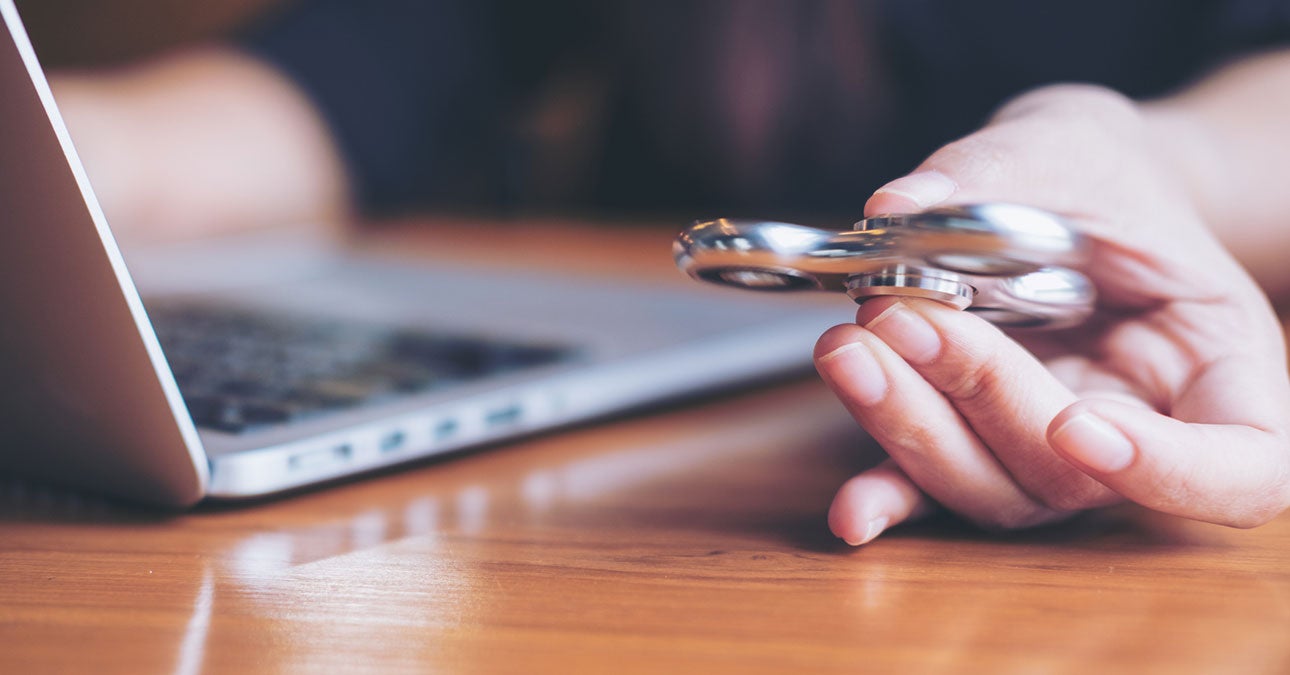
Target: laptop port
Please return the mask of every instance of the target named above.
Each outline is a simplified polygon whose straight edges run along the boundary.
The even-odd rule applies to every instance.
[[[485,417],[485,423],[487,427],[509,426],[520,421],[522,414],[522,408],[520,404],[515,403],[489,412]]]
[[[405,445],[407,438],[405,433],[401,430],[392,432],[386,435],[380,440],[379,447],[380,452],[385,453],[396,451],[400,449]]]
[[[288,463],[291,470],[314,470],[337,464],[345,463],[351,459],[353,452],[353,447],[349,444],[343,444],[334,447],[311,450],[294,454],[289,457]]]
[[[435,425],[432,431],[434,440],[439,441],[444,441],[450,439],[457,433],[459,426],[458,420],[452,418],[448,418],[440,421]]]

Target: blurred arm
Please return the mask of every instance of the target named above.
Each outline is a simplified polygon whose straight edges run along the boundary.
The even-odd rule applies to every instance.
[[[1255,56],[1231,64],[1179,94],[1145,106],[1149,127],[1166,162],[1180,173],[1203,216],[1224,243],[1272,296],[1290,296],[1290,266],[1285,263],[1285,252],[1290,248],[1290,131],[1290,48]]]
[[[179,53],[124,70],[90,75],[66,74],[51,77],[51,84],[76,146],[114,229],[124,240],[182,238],[255,227],[340,222],[349,213],[349,189],[343,163],[323,121],[304,95],[287,79],[263,62],[231,49],[212,48]]]

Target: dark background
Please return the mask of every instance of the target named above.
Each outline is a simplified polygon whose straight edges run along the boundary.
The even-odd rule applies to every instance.
[[[285,4],[284,0],[15,0],[43,63],[48,67],[73,67],[120,63],[183,44],[221,36],[277,5]]]

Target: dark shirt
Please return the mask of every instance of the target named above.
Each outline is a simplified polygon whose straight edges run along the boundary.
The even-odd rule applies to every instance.
[[[316,0],[297,4],[247,33],[242,44],[287,73],[317,105],[339,144],[362,206],[376,212],[434,205],[482,207],[678,211],[697,216],[805,212],[855,217],[874,188],[910,169],[935,148],[978,127],[1001,102],[1028,89],[1060,81],[1104,84],[1138,99],[1166,94],[1234,56],[1290,41],[1290,0],[1085,0],[1074,2],[923,0],[699,0],[683,3],[601,0]]]

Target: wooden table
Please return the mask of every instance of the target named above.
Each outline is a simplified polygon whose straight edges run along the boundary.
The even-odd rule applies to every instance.
[[[832,491],[879,455],[820,383],[805,377],[674,405],[249,506],[208,506],[170,516],[11,482],[0,489],[0,673],[57,672],[813,672],[1165,673],[1290,672],[1290,515],[1255,531],[1235,531],[1122,507],[1037,532],[990,536],[946,518],[898,529],[856,550],[830,536],[824,518]],[[672,279],[663,250],[670,233],[656,227],[602,231],[550,222],[519,234],[540,257],[593,274],[610,270]],[[489,262],[507,262],[473,226],[447,223],[428,235],[388,230],[373,243],[421,254],[450,247]]]

